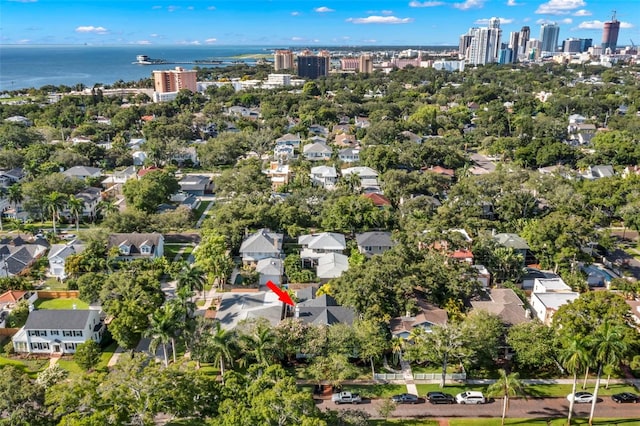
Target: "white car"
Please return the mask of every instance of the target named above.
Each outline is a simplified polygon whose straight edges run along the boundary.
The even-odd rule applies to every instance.
[[[593,400],[593,395],[588,392],[584,392],[580,391],[582,392],[576,392],[574,398],[574,394],[571,394],[567,395],[567,399],[570,403],[572,399],[573,399],[575,403],[591,403]]]

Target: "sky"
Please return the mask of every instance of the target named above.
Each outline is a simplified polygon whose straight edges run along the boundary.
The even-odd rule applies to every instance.
[[[621,26],[618,44],[622,46],[640,42],[640,0],[363,0],[49,0],[0,0],[0,45],[17,44],[31,45],[54,44],[123,45],[255,45],[288,47],[299,46],[405,46],[458,45],[459,37],[471,27],[485,27],[492,16],[500,18],[504,41],[511,31],[517,31],[526,24],[531,28],[531,38],[539,38],[540,24],[554,22],[560,26],[559,41],[572,37],[593,39],[594,46],[601,43],[603,23],[611,19],[614,9]]]

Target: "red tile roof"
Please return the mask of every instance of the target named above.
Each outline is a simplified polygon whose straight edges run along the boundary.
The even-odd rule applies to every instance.
[[[16,291],[10,290],[0,295],[0,303],[16,303],[23,298],[26,293],[28,292],[24,291]]]
[[[138,176],[141,177],[150,172],[156,170],[161,170],[157,167],[155,166],[151,166],[147,168],[143,168],[138,171]]]
[[[375,193],[370,193],[362,195],[372,200],[375,205],[379,207],[388,206],[392,205],[389,199],[383,195]]]

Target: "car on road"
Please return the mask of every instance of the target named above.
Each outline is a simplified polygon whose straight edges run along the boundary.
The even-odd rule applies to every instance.
[[[451,404],[455,403],[455,398],[450,394],[445,393],[441,392],[428,392],[426,398],[430,403],[435,404]]]
[[[593,396],[591,393],[582,391],[580,392],[576,392],[574,398],[574,394],[571,394],[567,395],[567,399],[570,403],[573,399],[575,403],[591,403],[593,400]]]
[[[359,394],[346,391],[336,393],[332,395],[332,401],[336,404],[358,404],[362,402],[362,400]]]
[[[476,391],[466,391],[456,395],[456,402],[459,404],[483,404],[487,402],[482,392]]]
[[[612,395],[611,398],[614,402],[619,403],[639,403],[640,401],[640,396],[630,392],[622,392],[624,393],[620,393]]]
[[[419,400],[418,396],[413,394],[403,393],[404,394],[400,394],[392,396],[391,400],[396,403],[403,404],[415,404],[419,402]]]

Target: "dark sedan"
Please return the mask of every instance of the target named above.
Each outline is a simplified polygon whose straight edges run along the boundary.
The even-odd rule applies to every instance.
[[[640,396],[637,395],[629,392],[622,392],[624,393],[613,394],[611,398],[614,402],[619,403],[636,403],[640,402]]]
[[[429,392],[426,397],[429,402],[433,404],[452,404],[455,402],[455,398],[450,394],[445,393],[441,392]]]
[[[392,401],[396,403],[403,404],[415,404],[419,402],[419,399],[417,395],[410,394],[404,393],[406,394],[401,394],[392,396]]]

